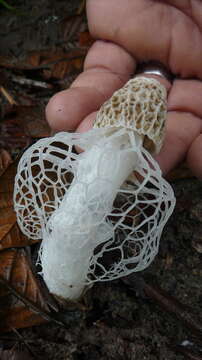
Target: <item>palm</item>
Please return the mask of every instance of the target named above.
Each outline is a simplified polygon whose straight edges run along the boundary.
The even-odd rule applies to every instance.
[[[110,42],[95,42],[86,59],[84,71],[74,83],[71,90],[66,91],[55,97],[48,107],[49,120],[54,119],[53,127],[60,129],[77,128],[81,130],[89,128],[95,115],[94,111],[111,95],[114,90],[123,85],[135,70],[137,63],[144,61],[155,60],[160,61],[177,77],[171,86],[167,85],[169,91],[168,102],[168,110],[167,133],[164,147],[157,159],[165,173],[186,157],[189,164],[197,174],[202,177],[202,162],[201,158],[202,148],[202,104],[201,100],[202,96],[202,41],[202,3],[198,0],[166,0],[162,1],[150,0],[88,0],[87,5],[90,32],[97,38],[106,40]],[[54,106],[60,106],[62,110],[58,116],[53,111]],[[68,111],[72,101],[72,116]],[[79,102],[75,103],[76,95],[80,98]],[[65,103],[69,104],[66,110]]]

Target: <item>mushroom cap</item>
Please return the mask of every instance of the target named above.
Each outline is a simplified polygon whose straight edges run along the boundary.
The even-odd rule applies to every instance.
[[[158,153],[160,150],[164,139],[165,127],[165,123],[167,111],[167,93],[165,88],[160,82],[155,79],[138,76],[128,81],[121,89],[114,92],[111,98],[102,105],[98,113],[94,123],[94,128],[108,127],[112,128],[123,127],[134,130],[139,135],[143,136],[143,146],[152,153]]]

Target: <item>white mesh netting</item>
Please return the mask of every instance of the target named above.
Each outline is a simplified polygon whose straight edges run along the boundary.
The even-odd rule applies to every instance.
[[[74,228],[72,239],[76,233],[80,233],[84,240],[83,244],[71,240],[71,244],[67,248],[72,248],[82,254],[82,250],[86,245],[89,235],[92,251],[87,251],[88,257],[88,270],[85,277],[85,285],[97,281],[111,280],[128,274],[134,271],[140,271],[148,266],[158,251],[160,237],[164,226],[172,212],[175,204],[175,199],[171,186],[162,178],[159,166],[149,153],[143,148],[136,145],[132,137],[126,150],[129,156],[134,156],[134,171],[115,193],[111,210],[107,202],[107,197],[103,198],[103,191],[95,184],[105,184],[102,188],[110,189],[107,184],[110,180],[101,167],[92,165],[93,175],[90,180],[81,180],[78,176],[78,165],[84,153],[77,154],[74,147],[80,147],[86,152],[94,146],[102,151],[102,160],[107,156],[109,150],[107,146],[103,146],[103,141],[110,142],[110,137],[105,136],[105,129],[94,129],[87,133],[81,134],[59,133],[53,137],[40,140],[26,151],[20,161],[15,183],[14,198],[15,208],[20,228],[31,239],[41,239],[43,232],[51,233],[51,216],[60,206],[65,195],[69,190],[72,182],[82,189],[81,194],[82,212],[66,227],[64,235],[71,239],[70,230]],[[108,170],[115,174],[123,165],[117,163],[117,170],[113,168]],[[108,233],[108,239],[105,233],[107,228],[111,229]],[[99,144],[100,137],[104,139],[99,146]],[[95,229],[101,229],[98,234]],[[40,251],[43,253],[43,243]],[[92,208],[96,215],[92,215]],[[104,230],[102,240],[102,226]],[[73,213],[75,208],[70,207]]]

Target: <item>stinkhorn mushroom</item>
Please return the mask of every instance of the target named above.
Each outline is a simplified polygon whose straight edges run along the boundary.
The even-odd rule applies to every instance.
[[[115,92],[111,98],[99,110],[92,130],[82,134],[61,132],[52,137],[41,139],[25,152],[20,161],[15,181],[14,204],[19,225],[23,233],[33,239],[42,239],[39,258],[41,267],[41,273],[51,293],[65,299],[76,300],[81,296],[85,288],[94,282],[112,280],[146,268],[154,258],[158,251],[160,237],[163,229],[174,208],[175,200],[172,188],[162,177],[161,170],[151,154],[159,152],[163,142],[166,114],[166,89],[156,80],[143,77],[137,77],[132,79],[122,88]],[[75,152],[78,148],[83,149],[80,153]]]

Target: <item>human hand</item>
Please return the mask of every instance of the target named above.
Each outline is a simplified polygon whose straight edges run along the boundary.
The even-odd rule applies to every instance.
[[[192,170],[198,177],[202,178],[202,3],[198,0],[161,0],[87,0],[87,12],[90,32],[95,38],[104,40],[97,40],[90,49],[86,58],[83,71],[73,83],[70,88],[57,94],[50,100],[46,110],[47,119],[53,130],[65,130],[86,131],[91,127],[97,111],[104,101],[108,99],[114,91],[123,86],[135,72],[138,64],[144,61],[159,61],[176,77],[172,84],[161,77],[157,77],[166,87],[168,91],[168,113],[165,142],[161,151],[156,157],[164,174],[176,167],[178,163],[185,159]]]

